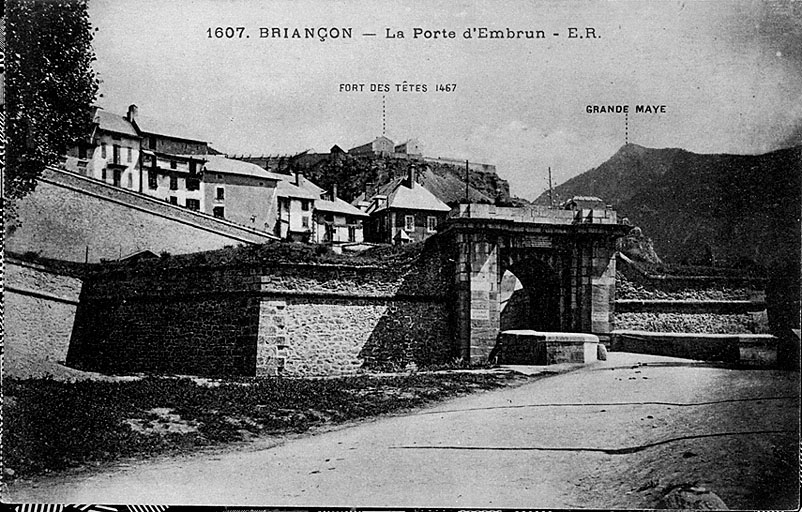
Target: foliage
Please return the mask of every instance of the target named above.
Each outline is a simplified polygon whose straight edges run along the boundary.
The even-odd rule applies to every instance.
[[[454,374],[415,374],[387,377],[362,376],[327,379],[248,379],[200,384],[188,379],[148,377],[137,381],[116,382],[84,381],[71,383],[45,379],[18,380],[6,379],[4,383],[4,410],[6,418],[2,461],[20,477],[84,464],[115,460],[121,457],[140,456],[189,450],[217,443],[239,441],[251,435],[301,432],[318,425],[341,422],[395,412],[479,389],[493,389],[525,378],[512,375],[458,373]],[[155,408],[167,408],[187,422],[197,425],[197,431],[178,433],[137,431],[130,426],[130,419],[159,422],[151,411]]]
[[[98,89],[98,82],[90,65],[95,59],[91,44],[92,34],[88,17],[86,0],[13,0],[7,3],[7,63],[6,86],[7,130],[7,172],[6,195],[11,198],[19,198],[35,189],[37,178],[46,166],[55,164],[66,150],[88,135],[91,121],[90,110]]]

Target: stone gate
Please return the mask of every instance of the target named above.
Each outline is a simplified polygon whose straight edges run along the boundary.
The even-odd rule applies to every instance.
[[[438,231],[451,248],[454,265],[455,315],[457,352],[463,359],[478,362],[486,360],[494,346],[499,332],[501,315],[500,288],[503,276],[508,271],[515,275],[523,286],[531,308],[525,328],[542,331],[582,332],[603,335],[610,333],[615,294],[615,239],[626,234],[631,227],[617,223],[616,212],[609,208],[595,209],[560,210],[543,207],[511,208],[479,204],[462,204]]]

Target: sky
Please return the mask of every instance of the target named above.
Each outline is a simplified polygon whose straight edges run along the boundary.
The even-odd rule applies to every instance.
[[[677,147],[700,153],[757,154],[802,143],[802,0],[750,1],[526,1],[178,0],[90,0],[90,18],[94,28],[95,69],[101,80],[99,106],[124,115],[129,104],[137,104],[140,113],[206,138],[216,149],[232,154],[291,154],[309,149],[324,152],[336,143],[347,150],[384,134],[398,143],[415,137],[429,156],[442,156],[496,164],[499,176],[509,181],[513,195],[533,199],[547,188],[549,166],[556,185],[604,162],[627,141],[649,147]],[[325,27],[352,28],[352,38],[260,38],[260,27],[297,29]],[[494,30],[543,30],[545,39],[464,39],[465,30],[484,27]],[[630,114],[587,114],[587,105],[629,105]],[[455,39],[412,38],[414,29],[455,31]],[[242,38],[214,38],[215,27],[245,27]],[[638,104],[665,105],[665,114],[633,113]],[[402,83],[426,85],[426,92],[397,91]],[[589,26],[597,37],[569,38],[569,26],[584,36]],[[364,84],[364,92],[343,92],[343,84]],[[388,84],[390,92],[370,92],[370,84]],[[437,84],[457,84],[453,92],[436,91]],[[386,38],[386,30],[406,37]]]

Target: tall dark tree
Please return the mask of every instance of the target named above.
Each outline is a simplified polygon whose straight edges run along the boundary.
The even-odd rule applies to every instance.
[[[11,200],[22,197],[36,188],[36,181],[46,166],[57,163],[60,156],[80,139],[89,136],[91,108],[96,96],[99,85],[91,65],[95,58],[92,46],[92,31],[88,16],[86,0],[12,0],[5,3],[7,40],[6,88],[7,136],[6,178],[5,196]]]

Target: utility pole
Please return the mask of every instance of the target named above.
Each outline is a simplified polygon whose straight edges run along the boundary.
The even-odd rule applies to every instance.
[[[550,207],[553,208],[554,206],[553,192],[552,179],[552,175],[550,166],[549,165],[548,170],[549,187]]]
[[[470,203],[469,198],[469,162],[466,158],[466,165],[465,169],[466,173],[465,176],[465,201],[466,203]]]

